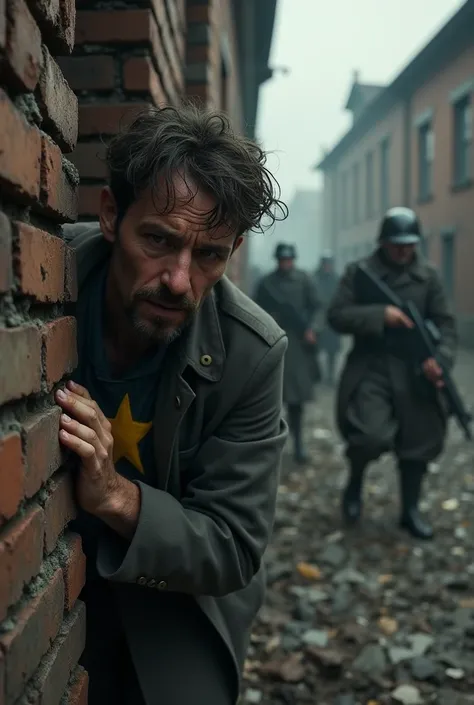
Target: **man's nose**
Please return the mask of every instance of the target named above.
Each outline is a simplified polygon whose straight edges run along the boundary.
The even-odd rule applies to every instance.
[[[162,276],[162,282],[166,285],[170,292],[176,296],[183,296],[189,293],[191,286],[190,276],[191,262],[191,253],[186,251],[181,251],[169,259],[169,263],[165,271]]]

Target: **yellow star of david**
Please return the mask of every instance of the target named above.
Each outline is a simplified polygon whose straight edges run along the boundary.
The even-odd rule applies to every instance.
[[[144,469],[140,457],[138,445],[152,427],[152,422],[144,423],[134,421],[132,417],[129,395],[127,393],[122,400],[116,414],[115,418],[109,420],[112,427],[112,435],[114,440],[113,461],[115,463],[122,458],[126,458],[140,473],[144,474]]]

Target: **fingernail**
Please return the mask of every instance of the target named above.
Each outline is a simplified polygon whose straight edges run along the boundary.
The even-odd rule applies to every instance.
[[[71,389],[75,389],[76,388],[76,384],[71,380],[69,380],[67,384],[68,384],[68,385]]]
[[[67,397],[64,391],[62,390],[58,390],[57,395],[58,398],[62,400],[65,400]]]
[[[62,414],[62,420],[65,422],[70,422],[71,420],[71,419],[68,415],[64,414]]]

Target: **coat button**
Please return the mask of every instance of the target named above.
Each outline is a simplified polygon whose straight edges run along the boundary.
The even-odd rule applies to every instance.
[[[200,363],[204,366],[210,366],[212,363],[212,358],[210,355],[206,354],[203,354],[200,359]]]
[[[154,579],[150,579],[147,583],[147,586],[151,588],[157,587],[156,586],[157,584],[155,580]]]
[[[176,396],[175,399],[175,406],[178,410],[181,406],[181,398],[178,396]]]
[[[138,584],[143,586],[147,585],[147,581],[148,582],[146,577],[141,576],[141,577],[138,578],[137,581]]]
[[[160,590],[165,590],[167,589],[167,585],[166,581],[161,580],[157,585],[157,588]]]

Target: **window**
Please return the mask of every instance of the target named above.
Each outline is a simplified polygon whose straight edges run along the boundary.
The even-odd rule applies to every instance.
[[[418,162],[419,178],[418,191],[420,200],[425,200],[431,197],[433,193],[433,172],[434,150],[434,133],[431,121],[418,126]]]
[[[472,176],[471,169],[471,161],[473,129],[472,103],[469,93],[456,102],[453,107],[454,113],[454,181],[455,185],[462,185],[467,183]]]
[[[352,197],[353,199],[352,208],[353,224],[357,224],[360,220],[360,171],[359,164],[354,164],[352,169],[353,187]]]
[[[389,174],[390,166],[389,162],[390,160],[390,142],[388,137],[382,141],[380,148],[380,208],[383,213],[389,208],[390,202],[390,191]]]
[[[366,213],[365,214],[367,219],[371,219],[374,214],[374,156],[372,150],[366,154],[366,178],[365,209]]]

